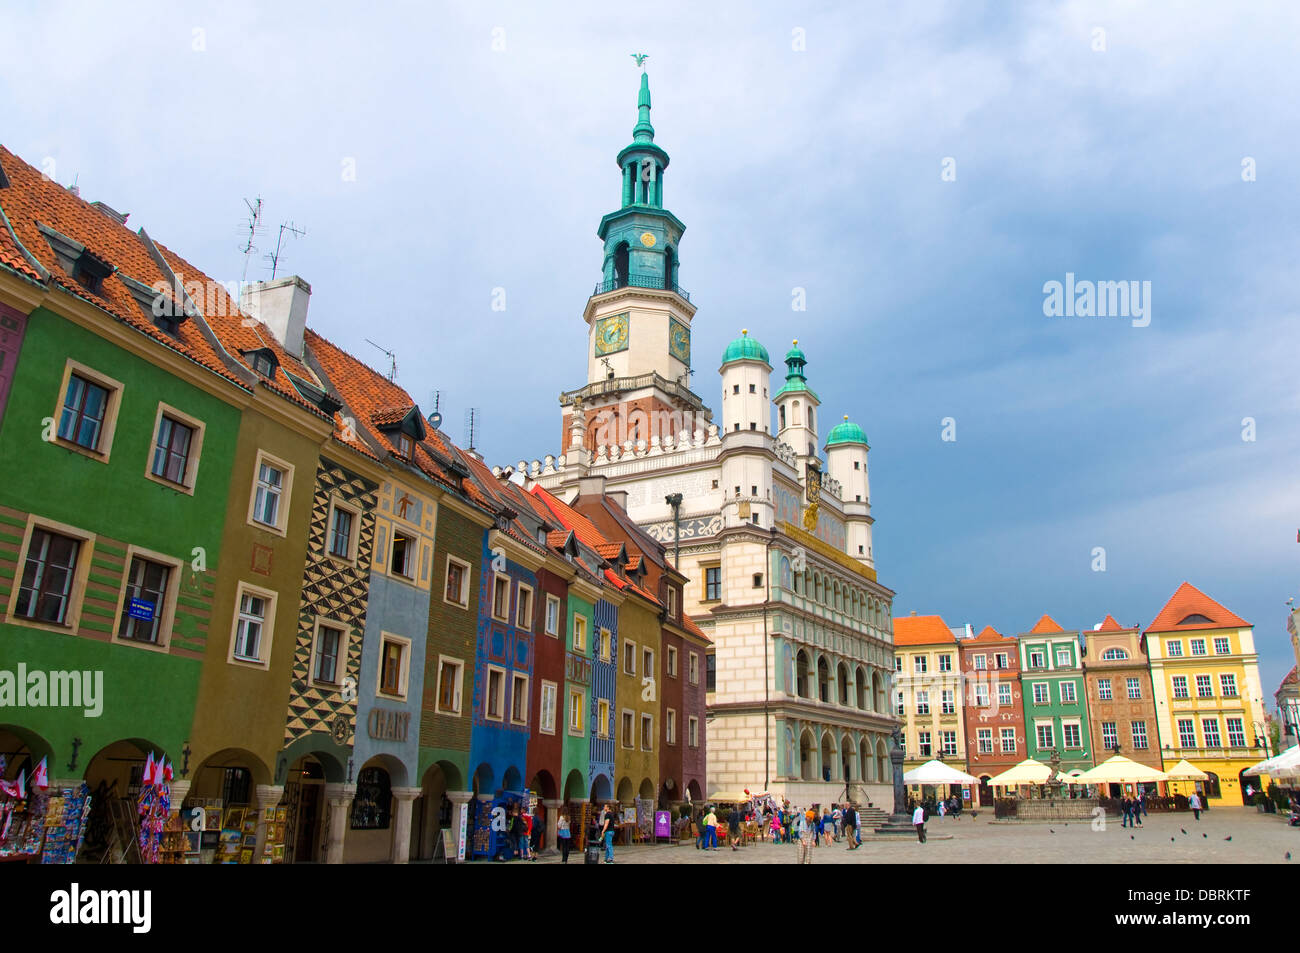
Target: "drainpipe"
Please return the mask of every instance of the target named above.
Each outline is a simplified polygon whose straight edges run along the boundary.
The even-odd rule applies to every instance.
[[[684,498],[680,492],[665,496],[665,501],[673,509],[674,539],[674,569],[679,569],[680,537],[680,508]]]

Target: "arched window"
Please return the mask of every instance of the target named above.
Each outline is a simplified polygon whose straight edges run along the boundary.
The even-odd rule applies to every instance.
[[[809,697],[809,659],[805,650],[800,649],[796,658],[796,694],[803,699]]]
[[[1177,625],[1204,624],[1213,624],[1212,620],[1201,614],[1191,614],[1181,620]]]
[[[842,705],[850,705],[849,678],[848,669],[845,663],[840,662],[837,668],[837,683],[838,693],[837,702]]]
[[[1101,660],[1123,660],[1129,658],[1128,652],[1121,648],[1108,648],[1101,656]]]
[[[817,670],[819,693],[820,700],[827,703],[831,702],[831,685],[829,667],[824,657],[818,659]]]
[[[799,400],[795,400],[792,404],[793,424],[797,426],[801,424],[801,409]]]
[[[666,246],[664,256],[664,274],[665,288],[669,290],[675,289],[677,284],[676,275],[676,263],[674,253],[674,249],[670,246]]]
[[[779,412],[779,428],[783,430],[786,428],[786,413],[785,406],[782,405],[778,408]]]
[[[615,248],[614,263],[614,279],[616,288],[626,287],[628,283],[629,269],[629,245],[625,242],[620,244]]]
[[[815,408],[811,406],[808,409],[808,428],[813,431],[815,431]]]

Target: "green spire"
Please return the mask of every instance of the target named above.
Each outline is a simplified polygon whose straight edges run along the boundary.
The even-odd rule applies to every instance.
[[[639,114],[638,121],[633,130],[635,142],[653,142],[654,136],[654,130],[650,120],[651,99],[647,75],[643,70],[638,99],[638,108]]]
[[[774,396],[775,399],[787,393],[798,392],[806,392],[819,401],[815,392],[808,386],[804,370],[806,363],[806,358],[803,351],[799,349],[797,339],[795,339],[791,349],[786,353],[785,361],[787,368],[786,382]]]
[[[867,436],[860,426],[850,421],[846,414],[842,422],[834,427],[831,431],[826,442],[826,447],[848,444],[858,444],[869,446]]]

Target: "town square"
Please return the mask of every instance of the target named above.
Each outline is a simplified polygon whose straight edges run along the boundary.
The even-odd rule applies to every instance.
[[[0,45],[10,113],[0,131],[0,864],[53,927],[110,923],[169,936],[187,884],[232,899],[257,875],[372,896],[418,912],[429,889],[569,891],[569,877],[627,878],[626,867],[858,867],[872,910],[910,880],[904,866],[960,865],[979,910],[996,904],[1015,865],[1079,866],[1081,930],[1104,925],[1254,927],[1281,913],[1272,866],[1300,863],[1300,510],[1291,276],[1298,214],[1289,110],[1300,12],[1281,2],[1247,15],[1212,4],[874,2],[869,4],[671,3],[635,18],[591,1],[349,5],[124,3],[118,8],[63,1],[15,9]],[[907,890],[899,916],[928,917],[931,894]],[[1028,876],[1031,893],[1067,882]]]

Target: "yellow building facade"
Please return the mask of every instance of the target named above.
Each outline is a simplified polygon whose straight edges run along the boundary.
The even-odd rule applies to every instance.
[[[1195,787],[1210,805],[1243,805],[1246,785],[1259,789],[1259,778],[1243,777],[1241,772],[1265,757],[1266,734],[1262,687],[1253,637],[1253,626],[1186,582],[1166,604],[1146,632],[1161,751],[1166,770],[1182,758],[1211,776],[1205,782],[1170,781],[1169,793],[1189,795]]]
[[[904,771],[910,770],[930,760],[941,758],[949,765],[965,770],[967,761],[961,676],[957,639],[940,616],[912,616],[894,618],[894,647],[895,669],[892,696],[894,711],[904,726]]]

